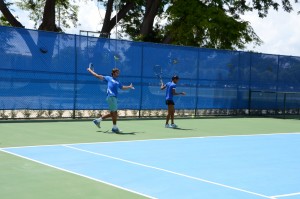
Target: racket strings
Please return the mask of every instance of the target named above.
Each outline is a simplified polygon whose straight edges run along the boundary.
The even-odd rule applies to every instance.
[[[161,78],[162,74],[162,69],[159,65],[155,65],[157,66],[154,66],[154,73],[157,77]]]

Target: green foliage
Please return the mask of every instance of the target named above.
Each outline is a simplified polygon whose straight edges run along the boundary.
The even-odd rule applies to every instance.
[[[133,0],[136,4],[136,5],[133,9],[128,12],[122,21],[121,26],[123,30],[123,32],[129,35],[132,40],[137,41],[145,41],[161,43],[163,41],[164,35],[164,23],[162,20],[166,19],[165,12],[165,6],[167,6],[170,2],[170,0],[161,0],[161,1],[157,10],[155,18],[154,24],[150,32],[146,35],[144,35],[140,34],[140,29],[141,31],[142,24],[145,18],[149,16],[145,13],[147,4],[145,2],[147,1],[137,0]]]
[[[5,26],[11,26],[4,16],[2,15],[0,15],[0,25]]]
[[[0,25],[5,26],[11,26],[9,22],[7,20],[2,14],[0,11]],[[11,8],[9,7],[13,4],[11,3],[6,3],[6,1],[4,1],[4,2],[7,7],[7,8]]]
[[[166,26],[167,32],[171,35],[173,44],[205,47],[209,48],[230,49],[243,49],[247,43],[253,42],[258,45],[260,45],[261,41],[255,33],[249,23],[241,20],[238,15],[232,16],[228,15],[222,7],[213,3],[205,4],[197,0],[189,0],[189,6],[183,6],[187,3],[183,0],[178,0],[166,10],[169,16],[168,25]]]
[[[122,23],[123,30],[134,40],[139,41],[148,41],[160,43],[170,43],[178,45],[198,46],[210,48],[229,49],[243,49],[247,43],[254,43],[254,45],[260,45],[262,42],[250,25],[249,22],[241,20],[240,15],[249,12],[257,11],[259,17],[266,17],[270,9],[278,10],[280,5],[277,1],[269,0],[254,0],[250,1],[238,0],[211,0],[207,1],[193,0],[164,0],[161,4],[156,14],[154,26],[146,35],[139,32],[144,18],[149,16],[145,13],[146,7],[146,2],[137,1],[137,6],[127,14]],[[291,12],[292,8],[289,0],[285,0],[281,2],[283,10],[287,12]]]

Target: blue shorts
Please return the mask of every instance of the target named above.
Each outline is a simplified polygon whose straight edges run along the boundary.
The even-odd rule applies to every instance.
[[[106,102],[107,101],[109,106],[109,110],[112,112],[116,112],[118,109],[117,98],[115,97],[109,96],[106,98]]]

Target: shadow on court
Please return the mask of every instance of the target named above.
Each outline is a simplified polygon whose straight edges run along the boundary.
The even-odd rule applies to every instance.
[[[178,127],[176,128],[172,128],[175,130],[183,130],[185,131],[196,130],[194,129],[180,128]]]
[[[103,131],[99,130],[101,131],[96,131],[98,132],[110,134],[123,135],[135,135],[139,133],[146,133],[144,132],[124,132],[116,133],[109,130]]]
[[[122,135],[136,135],[136,133],[142,133],[140,132],[124,132],[120,133],[115,133],[113,134]]]

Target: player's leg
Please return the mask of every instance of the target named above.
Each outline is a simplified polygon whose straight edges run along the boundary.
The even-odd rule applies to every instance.
[[[174,106],[172,103],[171,105],[169,105],[170,112],[169,115],[170,113],[171,125],[174,124],[174,115],[175,111]]]
[[[170,114],[171,123],[170,127],[172,128],[176,128],[177,126],[178,125],[174,124],[174,120],[175,110],[175,104],[173,100],[168,104],[170,104],[169,107],[170,111],[169,115]]]
[[[167,111],[166,120],[165,127],[168,128],[169,128],[169,124],[170,114],[169,115],[170,109],[169,111],[170,107],[169,109],[169,104],[168,100],[166,100],[166,104],[168,107]]]
[[[173,107],[172,110],[170,114],[171,114],[170,119],[171,117],[171,124],[174,124],[174,106],[171,107]]]
[[[177,128],[177,126],[174,122],[175,106],[173,104],[173,108],[171,116],[171,127],[173,128]]]
[[[166,128],[170,128],[171,126],[170,124],[169,126],[169,121],[172,116],[172,112],[174,108],[174,102],[171,100],[166,100],[166,103],[168,107],[168,112],[166,118],[166,122],[165,126]]]
[[[112,117],[111,110],[115,108],[114,107],[112,97],[107,97],[106,100],[108,104],[110,112],[106,114],[103,116],[101,114],[100,118],[93,120],[94,124],[99,128],[100,128],[100,124],[102,120]]]
[[[113,125],[116,126],[117,124],[117,118],[118,116],[117,111],[113,111],[115,112],[111,112]]]
[[[100,125],[101,121],[107,118],[113,117],[112,116],[112,114],[110,113],[105,114],[103,117],[102,115],[97,119],[93,120],[94,124],[99,128],[100,128]]]
[[[110,111],[109,113],[105,115],[100,117],[101,118],[103,119],[101,120],[112,117],[112,115]]]
[[[117,113],[118,108],[117,99],[116,97],[110,97],[109,104],[110,109],[111,113],[112,121],[113,124],[112,131],[116,133],[122,132],[118,129],[117,125],[118,111]]]
[[[169,126],[169,122],[170,116],[169,105],[168,107],[168,112],[166,118],[166,122],[165,127],[168,128]]]

